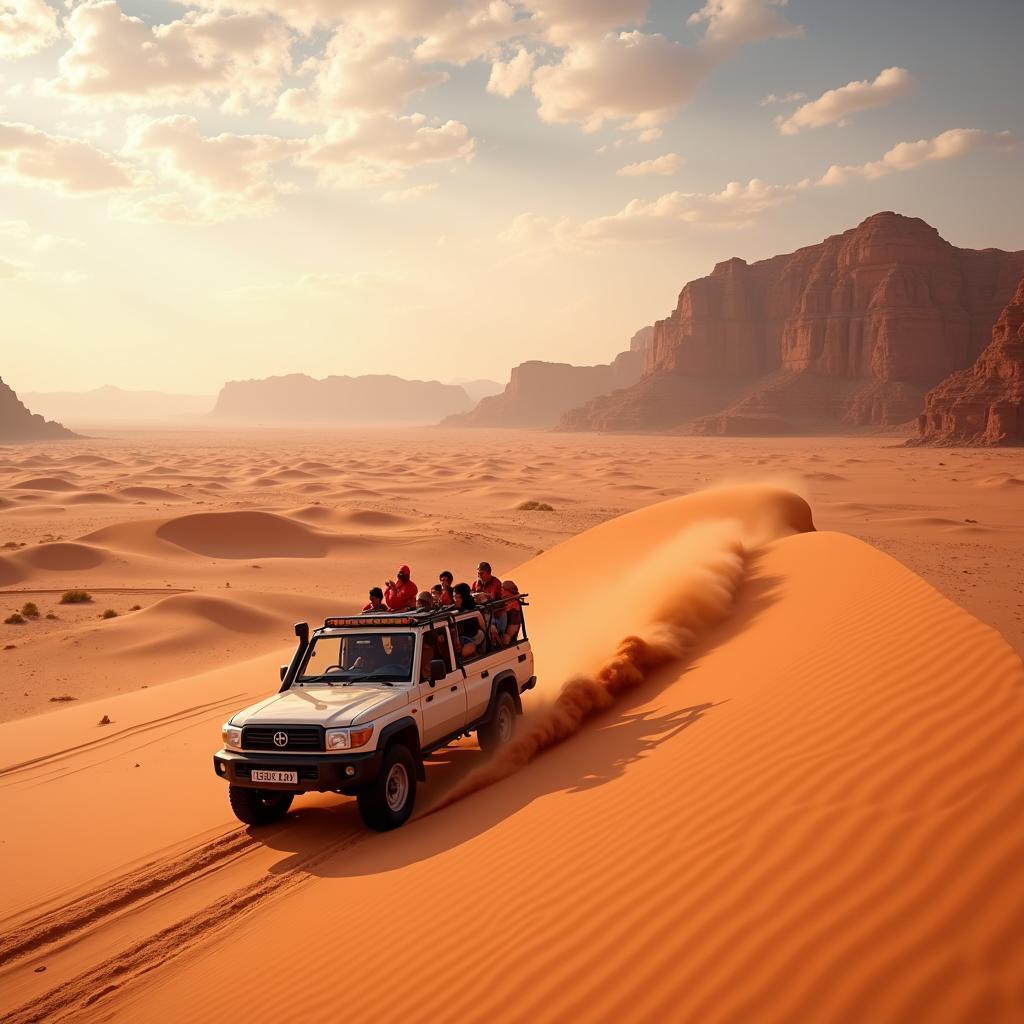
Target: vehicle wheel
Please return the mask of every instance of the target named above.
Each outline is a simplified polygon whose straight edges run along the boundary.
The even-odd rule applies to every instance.
[[[415,761],[411,752],[404,744],[394,742],[386,749],[380,773],[376,780],[358,793],[357,798],[360,814],[366,826],[377,831],[386,831],[399,827],[407,821],[414,808],[417,782]]]
[[[257,826],[270,824],[279,820],[285,816],[291,805],[294,794],[289,792],[265,790],[229,785],[229,799],[232,810],[238,819],[244,823]]]
[[[491,752],[508,743],[515,736],[518,712],[514,698],[506,691],[502,691],[498,696],[491,719],[477,730],[478,741],[482,751]]]

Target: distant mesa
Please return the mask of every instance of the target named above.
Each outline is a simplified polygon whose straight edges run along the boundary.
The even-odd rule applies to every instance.
[[[42,416],[31,412],[22,402],[13,390],[0,379],[0,442],[63,439],[71,439],[78,436],[57,422],[47,420]]]
[[[645,327],[634,335],[628,350],[621,353],[609,364],[582,366],[533,360],[521,364],[512,369],[510,380],[501,393],[483,399],[469,412],[447,418],[442,425],[462,427],[554,427],[565,412],[606,392],[630,386],[640,380],[647,347],[653,337],[654,327]]]
[[[1011,301],[1006,307],[993,328],[991,341],[971,368],[957,371],[927,395],[923,412],[918,419],[919,443],[1024,444],[1024,278],[1022,278]]]
[[[868,218],[857,227],[795,252],[748,264],[738,257],[718,264],[709,276],[686,284],[670,317],[655,324],[640,380],[628,388],[600,396],[567,412],[560,421],[563,430],[682,431],[709,434],[837,433],[856,428],[889,426],[911,422],[921,410],[925,393],[952,372],[971,366],[987,343],[992,326],[1024,271],[1024,252],[954,248],[923,220],[883,211]]]
[[[301,424],[324,423],[352,424],[415,423],[436,423],[438,419],[468,409],[472,403],[465,390],[459,386],[432,381],[407,380],[393,375],[332,376],[317,380],[302,373],[261,379],[227,382],[217,397],[212,416],[219,419]]]
[[[40,392],[23,394],[25,401],[46,416],[77,425],[123,422],[158,422],[208,414],[213,407],[215,399],[213,395],[198,395],[167,393],[158,391],[134,391],[106,385],[89,391],[79,392]]]

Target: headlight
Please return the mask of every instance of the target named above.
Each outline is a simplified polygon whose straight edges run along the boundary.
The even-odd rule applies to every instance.
[[[326,750],[337,750],[358,748],[364,746],[370,739],[373,734],[373,725],[355,728],[327,730],[326,735]]]
[[[222,740],[225,746],[230,748],[241,749],[242,745],[242,728],[234,726],[229,723],[222,725]]]

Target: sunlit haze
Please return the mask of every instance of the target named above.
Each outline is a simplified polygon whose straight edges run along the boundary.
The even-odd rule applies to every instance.
[[[811,244],[886,208],[924,218],[955,245],[1018,249],[1023,238],[1020,55],[1024,10],[1018,0],[983,0],[979,3],[771,0],[692,0],[682,3],[635,0],[217,0],[175,3],[158,0],[0,0],[0,277],[4,378],[19,391],[79,390],[103,385],[213,394],[225,380],[301,371],[315,376],[388,372],[424,379],[506,378],[510,367],[531,357],[593,364],[610,359],[639,327],[667,315],[682,284],[733,254],[752,260]]]

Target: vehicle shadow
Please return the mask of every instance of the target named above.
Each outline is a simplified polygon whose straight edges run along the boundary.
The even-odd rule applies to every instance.
[[[268,847],[289,855],[270,868],[274,874],[303,869],[318,877],[357,877],[395,870],[432,857],[479,836],[538,799],[555,792],[580,793],[613,782],[666,741],[674,740],[731,698],[725,693],[684,708],[649,707],[659,693],[694,670],[708,654],[744,631],[778,599],[781,579],[760,573],[755,560],[737,597],[734,613],[680,661],[664,667],[561,745],[549,750],[511,776],[445,807],[445,794],[483,761],[474,740],[466,740],[436,753],[427,763],[427,783],[420,786],[420,812],[400,830],[382,835],[365,832],[354,801],[320,797],[320,806],[297,806],[287,825],[270,835],[254,831]],[[351,831],[354,841],[334,856],[316,858],[317,847],[329,840],[335,843]]]

